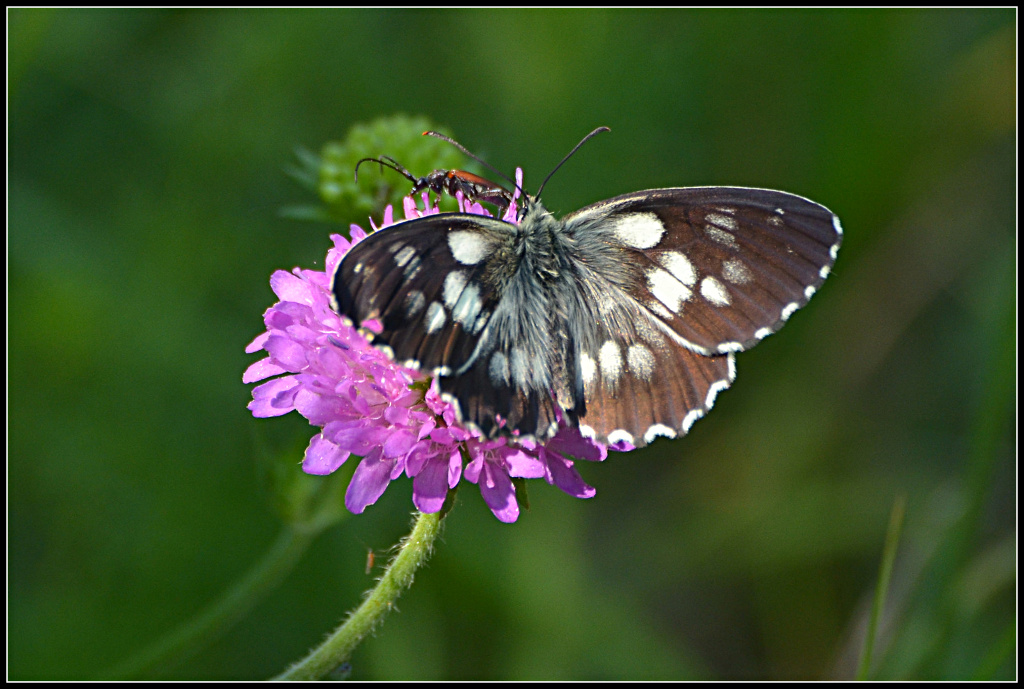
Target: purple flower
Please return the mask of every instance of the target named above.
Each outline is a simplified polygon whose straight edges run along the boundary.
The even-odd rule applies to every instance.
[[[264,314],[266,330],[245,349],[250,354],[264,349],[269,356],[251,365],[242,376],[246,384],[271,378],[253,389],[253,401],[247,406],[257,418],[279,416],[295,410],[321,429],[310,441],[302,466],[307,474],[330,475],[354,454],[362,458],[347,489],[345,504],[352,513],[360,513],[382,495],[391,481],[405,474],[413,479],[413,503],[421,512],[439,512],[448,492],[463,478],[479,485],[484,500],[499,520],[513,523],[520,513],[512,478],[542,478],[574,497],[589,498],[597,492],[583,481],[568,456],[599,462],[607,456],[607,448],[565,426],[545,444],[509,438],[487,439],[459,425],[452,406],[441,399],[434,381],[424,394],[422,385],[414,387],[418,373],[392,362],[330,308],[330,279],[345,252],[368,235],[359,227],[351,225],[351,241],[333,234],[334,247],[327,253],[325,272],[296,269],[291,273],[279,270],[271,276],[271,287],[280,300]],[[424,192],[424,211],[408,196],[403,203],[406,220],[440,212]],[[490,215],[480,204],[463,199],[460,193],[457,199],[462,212]],[[388,206],[380,228],[370,221],[375,231],[393,223],[393,209]],[[503,219],[516,222],[515,200]],[[367,321],[363,326],[378,331],[382,324]],[[521,185],[521,171],[517,171],[517,182]]]

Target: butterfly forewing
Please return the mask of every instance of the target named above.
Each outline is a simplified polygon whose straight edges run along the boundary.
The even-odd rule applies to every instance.
[[[637,269],[631,291],[635,299],[679,334],[695,351],[708,354],[742,351],[777,329],[798,307],[803,306],[824,280],[834,262],[842,236],[836,217],[824,207],[795,195],[768,190],[721,187],[652,190],[625,195],[585,208],[565,219],[568,230],[576,235],[596,232],[620,247],[624,260]]]
[[[397,224],[369,236],[350,250],[338,267],[332,284],[338,313],[348,317],[358,326],[369,320],[377,320],[383,328],[373,338],[376,345],[388,348],[397,362],[436,375],[448,375],[470,363],[499,298],[495,283],[487,278],[488,262],[500,255],[515,228],[507,223],[480,216],[464,214],[439,214]]]

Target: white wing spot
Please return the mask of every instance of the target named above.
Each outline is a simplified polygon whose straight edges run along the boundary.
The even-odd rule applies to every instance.
[[[684,418],[681,426],[683,435],[684,434],[688,433],[693,424],[704,415],[705,411],[701,407],[690,411]]]
[[[412,246],[406,245],[393,256],[394,261],[398,267],[404,267],[415,255],[416,251]]]
[[[479,296],[479,288],[476,284],[470,283],[464,289],[456,304],[452,308],[452,317],[454,321],[461,323],[465,326],[473,324],[482,306],[482,302]]]
[[[745,284],[751,281],[752,276],[746,265],[741,261],[737,259],[731,259],[723,262],[723,275],[727,281],[737,284]]]
[[[639,379],[645,381],[649,381],[653,375],[655,363],[655,358],[649,349],[641,344],[634,344],[629,347],[627,351],[627,361],[630,371]]]
[[[772,330],[768,328],[762,328],[757,330],[754,335],[756,339],[761,340],[768,336],[768,335],[772,334]]]
[[[460,271],[453,271],[446,276],[443,286],[443,301],[448,308],[452,309],[458,300],[464,289],[466,284],[466,275]]]
[[[706,234],[714,241],[727,246],[733,247],[738,246],[735,237],[729,232],[715,226],[707,225],[705,229]]]
[[[428,334],[433,334],[439,331],[444,325],[446,318],[445,312],[443,306],[438,302],[431,302],[427,309],[425,320],[425,329]]]
[[[543,437],[550,437],[556,434],[558,430],[559,424],[557,421],[549,424],[548,428]]]
[[[510,372],[508,358],[501,352],[494,352],[490,359],[488,371],[491,382],[496,386],[508,386]]]
[[[665,232],[665,227],[654,213],[628,213],[614,218],[612,222],[612,231],[622,242],[631,247],[639,249],[647,249],[652,248],[658,244]]]
[[[677,436],[677,432],[670,427],[660,424],[654,424],[645,433],[644,438],[647,443],[653,442],[655,438],[662,436],[670,438],[674,438]]]
[[[717,346],[717,351],[721,353],[738,352],[743,351],[743,345],[738,342],[733,342],[725,342]]]
[[[471,334],[476,335],[482,330],[489,320],[490,316],[490,312],[484,311],[477,318],[470,330]]]
[[[660,301],[653,300],[647,303],[647,307],[652,311],[665,320],[672,320],[674,317],[673,313],[666,308]]]
[[[683,284],[670,273],[660,268],[648,270],[648,287],[651,293],[672,312],[678,312],[682,303],[692,296],[691,290]]]
[[[799,307],[799,303],[793,302],[784,307],[781,313],[781,320],[786,321]]]
[[[813,295],[816,291],[816,288],[813,286],[809,286],[805,288],[805,297],[809,300]]]
[[[843,231],[838,217],[839,216],[833,215],[833,226],[837,233],[837,234],[842,235]],[[835,248],[838,249],[838,244]]]
[[[827,277],[830,272],[831,268],[829,265],[825,265],[820,269],[819,273],[821,278],[824,279]]]
[[[594,381],[597,367],[593,358],[585,352],[581,352],[579,356],[579,360],[581,375],[584,384],[585,390],[591,390]]]
[[[659,263],[664,267],[675,277],[686,286],[691,287],[696,283],[696,272],[692,264],[689,260],[683,253],[675,251],[670,251],[662,254],[659,258]]]
[[[718,306],[727,306],[731,304],[731,300],[729,295],[724,286],[714,277],[708,276],[701,281],[701,294],[710,302]]]
[[[705,404],[705,406],[709,411],[713,406],[716,398],[719,393],[729,387],[732,381],[727,380],[722,380],[715,383],[710,386]]]
[[[422,291],[416,290],[412,290],[406,296],[403,305],[405,309],[406,318],[412,318],[424,308],[425,304],[425,297]]]
[[[634,322],[634,328],[638,336],[654,349],[659,350],[664,350],[666,346],[665,340],[650,320],[651,319],[642,319]],[[664,310],[658,302],[654,302],[660,307]]]
[[[608,434],[608,444],[613,444],[624,441],[634,446],[634,437],[626,431],[621,429],[617,429]]]
[[[403,273],[406,280],[411,280],[418,273],[421,266],[421,258],[418,256],[414,256],[404,268]]]
[[[705,217],[706,221],[724,229],[734,232],[738,230],[738,223],[732,216],[715,213],[708,213]]]
[[[620,349],[617,343],[613,340],[608,340],[602,346],[599,352],[599,362],[602,376],[607,386],[613,384],[617,380],[621,373],[623,364]]]
[[[476,265],[490,254],[490,245],[479,233],[467,231],[453,231],[448,234],[448,243],[453,256],[458,262],[467,265]]]

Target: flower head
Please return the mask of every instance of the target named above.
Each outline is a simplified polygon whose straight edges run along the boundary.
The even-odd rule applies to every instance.
[[[347,324],[331,307],[331,277],[345,253],[368,235],[358,226],[351,225],[350,240],[332,234],[334,247],[328,251],[324,272],[299,269],[274,272],[270,285],[280,300],[264,313],[265,330],[246,349],[250,354],[264,349],[269,356],[249,366],[242,379],[246,384],[271,378],[253,389],[253,401],[247,406],[256,417],[279,416],[295,410],[321,429],[310,441],[302,466],[305,473],[323,475],[334,472],[353,455],[362,457],[348,488],[344,503],[351,512],[360,513],[381,496],[391,482],[403,475],[413,478],[413,502],[421,512],[439,512],[449,491],[463,478],[479,485],[484,501],[501,522],[514,522],[520,513],[512,478],[543,478],[573,497],[588,498],[597,492],[583,481],[569,457],[601,462],[607,455],[607,447],[565,426],[545,443],[507,438],[488,439],[459,425],[453,407],[441,398],[435,382],[417,384],[419,374],[394,362],[367,342],[354,326]],[[424,211],[408,196],[404,202],[405,218],[412,219],[439,212],[424,192]],[[480,204],[461,198],[456,197],[462,212],[490,215]],[[393,223],[393,209],[388,205],[379,228],[371,221],[374,232]],[[516,223],[515,198],[503,219]],[[369,321],[361,325],[372,330],[381,326]],[[521,186],[521,171],[517,171],[517,183]]]

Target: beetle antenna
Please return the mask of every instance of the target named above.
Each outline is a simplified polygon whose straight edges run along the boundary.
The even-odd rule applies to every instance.
[[[603,132],[610,131],[609,127],[603,126],[597,128],[584,137],[563,159],[551,172],[543,181],[538,190],[535,198],[539,199],[542,191],[547,182],[554,174],[569,158],[573,156],[580,147],[589,140],[598,134]]]
[[[377,162],[383,171],[383,167],[387,167],[401,174],[415,184],[418,180],[411,173],[395,160],[387,156],[382,156],[378,158],[365,158],[358,161],[355,167],[355,181],[358,182],[358,170],[360,165],[365,162]]]
[[[466,155],[477,161],[491,170],[513,185],[525,198],[526,194],[518,184],[499,170],[471,152],[462,145],[453,139],[437,132],[433,131],[426,131],[422,134],[438,138],[451,144],[457,148]]]

